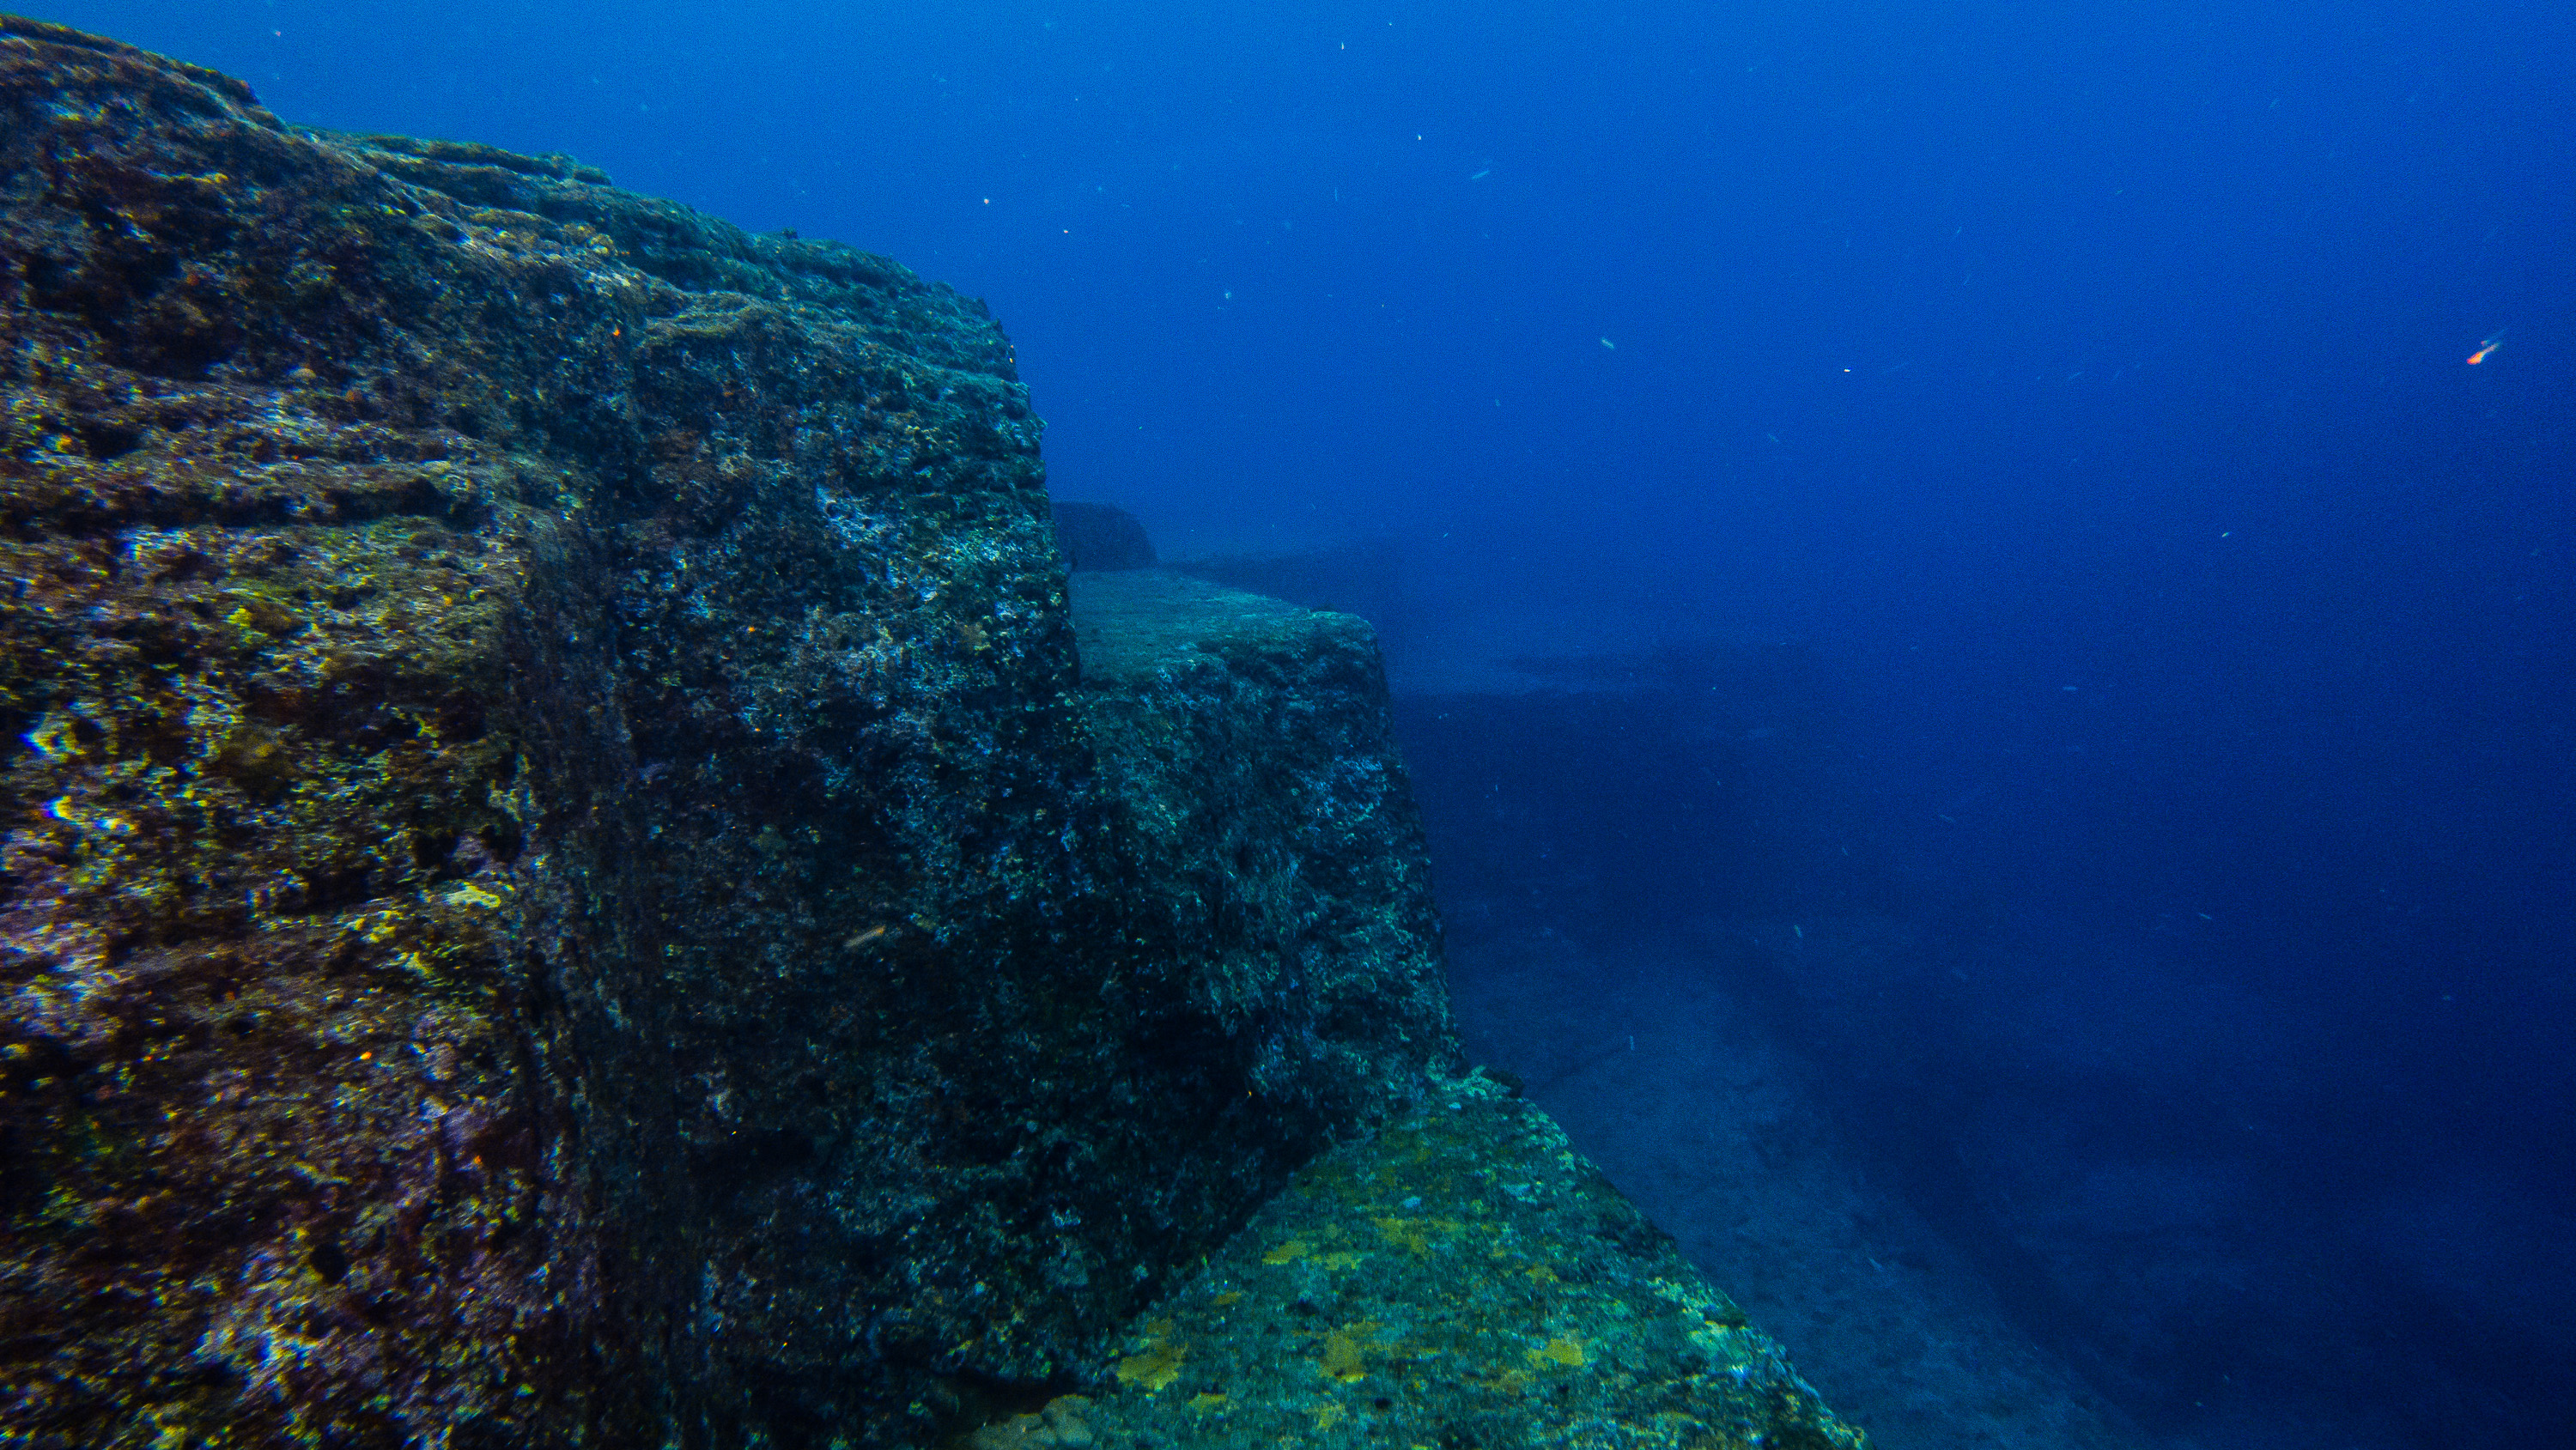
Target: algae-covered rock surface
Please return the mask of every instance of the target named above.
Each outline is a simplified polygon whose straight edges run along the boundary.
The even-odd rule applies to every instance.
[[[1156,1010],[1179,1013],[1155,1033],[1151,1052],[1170,1051],[1190,1032],[1225,1040],[1247,1079],[1243,1110],[1309,1126],[1291,1141],[1369,1113],[1389,1063],[1450,1060],[1452,1030],[1420,820],[1393,741],[1383,663],[1365,622],[1158,572],[1074,574],[1073,615],[1080,644],[1083,702],[1118,855],[1155,886],[1130,905],[1124,927],[1164,983]]]
[[[1341,1147],[1308,1166],[1191,1280],[1131,1324],[1110,1389],[1020,1423],[1023,1439],[1076,1422],[1099,1444],[1119,1450],[1335,1445],[1707,1447],[1856,1450],[1862,1439],[1825,1409],[1770,1342],[1572,1148],[1553,1121],[1478,1079],[1373,1138]],[[987,1432],[978,1450],[1003,1450],[1009,1425]]]
[[[1300,855],[1386,835],[1265,837],[1326,797],[1227,802],[1231,850],[1303,865],[1302,885],[1219,899],[1171,874],[1196,848],[1119,794],[1151,782],[1155,744],[1124,736],[1104,788],[1027,406],[1007,341],[980,305],[845,246],[748,235],[554,157],[284,127],[238,82],[53,26],[0,20],[0,850],[0,1135],[0,1417],[13,1444],[52,1445],[920,1443],[1101,1362],[1106,1334],[1329,1142],[1403,1108],[1452,1051],[1419,876]],[[1332,740],[1394,801],[1382,712]],[[1259,728],[1169,722],[1257,745]],[[1294,784],[1238,771],[1229,789]]]
[[[238,81],[55,26],[0,17],[0,1365],[0,1444],[15,1446],[887,1446],[1090,1433],[1066,1399],[1181,1351],[1120,1328],[1158,1298],[1192,1324],[1191,1278],[1256,1212],[1305,1249],[1258,1268],[1316,1314],[1328,1390],[1479,1366],[1421,1413],[1546,1434],[1636,1405],[1708,1431],[1821,1424],[1706,1294],[1663,1268],[1650,1233],[1513,1107],[1439,1108],[1461,1091],[1418,822],[1393,744],[1376,641],[1361,622],[1155,574],[1090,575],[1071,598],[1011,346],[981,305],[847,246],[748,235],[557,157],[283,126]],[[1348,1296],[1415,1292],[1396,1270],[1503,1260],[1544,1230],[1591,1299],[1553,1298],[1533,1260],[1471,1292],[1498,1349]],[[1755,1375],[1772,1418],[1668,1387],[1686,1352],[1691,1375]],[[1348,1437],[1387,1407],[1281,1399],[1277,1423]],[[1189,1423],[1110,1397],[1102,1431],[1185,1440]],[[1368,1158],[1324,1158],[1429,1102],[1434,1117]]]

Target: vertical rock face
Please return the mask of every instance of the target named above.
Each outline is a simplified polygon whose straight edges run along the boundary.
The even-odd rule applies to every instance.
[[[1445,1054],[1450,1027],[1420,821],[1391,741],[1390,705],[1374,637],[1362,621],[1160,573],[1100,573],[1073,577],[1086,720],[1096,745],[1118,860],[1151,886],[1121,916],[1138,963],[1160,981],[1136,1009],[1166,1019],[1152,1035],[1165,1053],[1202,1034],[1199,1051],[1244,1064],[1245,1092],[1228,1109],[1255,1112],[1273,1126],[1303,1121],[1280,1142],[1301,1145],[1376,1114],[1387,1066]]]
[[[1029,411],[1006,341],[980,306],[846,247],[749,236],[554,157],[284,129],[238,82],[55,27],[0,18],[0,1053],[0,1420],[27,1445],[822,1443],[925,1440],[957,1416],[1095,1371],[1106,1333],[1332,1137],[1383,1117],[1453,1057],[1411,818],[1365,639],[1272,643],[1082,687]]]

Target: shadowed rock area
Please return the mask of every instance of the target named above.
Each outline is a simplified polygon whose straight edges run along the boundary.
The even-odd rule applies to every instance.
[[[1157,564],[1156,553],[1141,522],[1124,510],[1111,505],[1057,499],[1052,502],[1052,517],[1057,544],[1069,570],[1075,573],[1149,568]]]
[[[1111,1376],[1125,1319],[1174,1285],[1322,1150],[1373,1131],[1458,1075],[1418,823],[1392,744],[1376,643],[1358,622],[1191,587],[1107,598],[1078,675],[1075,621],[1011,346],[980,305],[846,246],[748,235],[557,157],[285,128],[236,81],[51,25],[0,20],[0,994],[0,1419],[22,1445],[926,1445]]]

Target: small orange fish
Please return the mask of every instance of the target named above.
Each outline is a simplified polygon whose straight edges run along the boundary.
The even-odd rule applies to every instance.
[[[2502,336],[2501,334],[2484,340],[2473,353],[2466,358],[2467,365],[2479,365],[2501,346]]]

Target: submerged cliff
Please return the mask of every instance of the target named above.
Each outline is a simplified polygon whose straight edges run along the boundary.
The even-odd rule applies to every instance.
[[[925,1444],[1105,1377],[1131,1315],[1178,1284],[1318,1153],[1405,1113],[1458,1074],[1415,815],[1393,750],[1376,647],[1358,623],[1176,582],[1112,585],[1077,614],[1052,537],[1032,417],[1006,340],[981,305],[845,246],[749,235],[555,157],[283,127],[236,81],[54,26],[0,18],[0,989],[0,1412],[10,1444]]]

